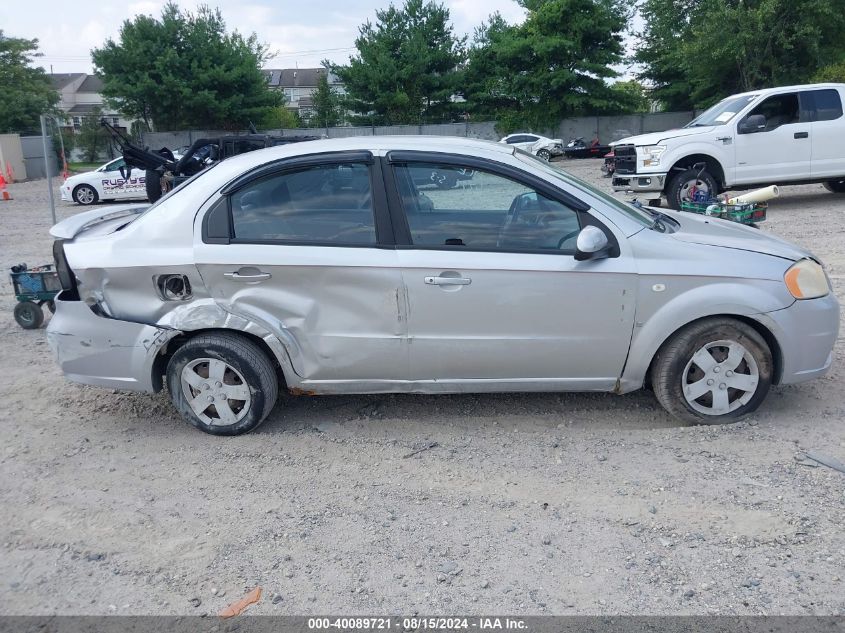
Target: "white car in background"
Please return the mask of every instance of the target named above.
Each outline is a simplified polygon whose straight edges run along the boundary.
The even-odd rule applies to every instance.
[[[91,205],[101,201],[109,200],[140,199],[146,200],[147,196],[145,185],[145,174],[143,170],[135,169],[129,173],[122,156],[107,163],[93,171],[75,175],[68,178],[61,186],[61,199],[83,205]]]
[[[554,156],[558,156],[564,153],[562,139],[552,139],[535,134],[525,133],[514,133],[501,139],[500,143],[508,144],[528,152],[544,160],[549,160]]]

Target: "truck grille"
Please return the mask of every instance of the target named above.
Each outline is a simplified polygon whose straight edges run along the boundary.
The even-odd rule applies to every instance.
[[[615,174],[636,174],[636,149],[634,145],[618,145],[614,147]]]

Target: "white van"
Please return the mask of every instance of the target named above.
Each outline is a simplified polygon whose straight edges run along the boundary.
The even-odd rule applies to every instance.
[[[629,137],[613,143],[615,155],[614,191],[642,192],[655,206],[663,193],[670,207],[677,209],[698,190],[715,194],[732,189],[744,189],[773,184],[823,183],[832,192],[845,193],[845,120],[842,103],[845,98],[845,84],[825,83],[758,90],[731,96],[723,100],[680,129]]]

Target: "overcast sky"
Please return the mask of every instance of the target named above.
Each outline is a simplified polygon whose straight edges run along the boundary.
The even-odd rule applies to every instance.
[[[255,32],[278,56],[267,63],[267,67],[316,67],[326,58],[336,62],[345,62],[353,51],[358,27],[368,19],[374,20],[375,9],[389,6],[389,0],[210,0],[207,4],[220,7],[229,29],[236,29],[246,34]],[[159,16],[165,0],[116,1],[112,0],[75,0],[70,2],[57,0],[0,0],[0,27],[8,37],[38,38],[43,56],[38,62],[49,72],[51,64],[54,72],[92,72],[89,52],[110,37],[116,37],[123,21],[139,14]],[[497,10],[510,22],[520,22],[525,14],[514,0],[441,0],[450,9],[453,26],[458,34],[470,34],[488,15]],[[178,4],[192,11],[202,0],[186,0]]]

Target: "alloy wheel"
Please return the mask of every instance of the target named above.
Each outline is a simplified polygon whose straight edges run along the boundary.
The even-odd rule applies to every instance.
[[[690,407],[701,414],[715,416],[729,413],[748,403],[755,394],[760,379],[758,366],[749,350],[737,341],[720,340],[706,344],[693,354],[682,375],[682,389],[685,400]]]

